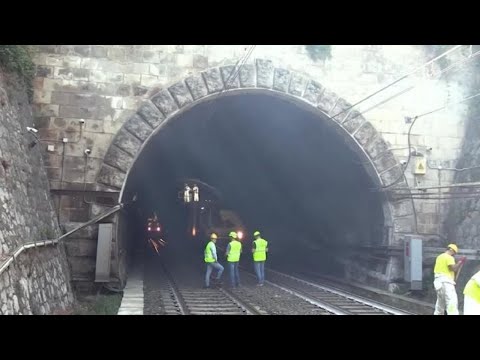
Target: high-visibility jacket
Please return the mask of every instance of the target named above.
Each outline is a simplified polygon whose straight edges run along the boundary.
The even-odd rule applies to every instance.
[[[452,280],[454,280],[454,271],[453,271],[449,269],[449,265],[454,265],[455,263],[455,259],[450,255],[446,253],[443,253],[438,256],[437,256],[435,264],[434,271],[435,275],[443,275],[451,279]]]
[[[474,300],[478,303],[480,303],[480,271],[479,271],[468,281],[465,287],[464,291],[464,295],[468,296]]]
[[[266,259],[266,249],[268,245],[267,241],[261,238],[254,240],[255,248],[253,254],[253,260],[256,261],[265,261]]]
[[[230,249],[229,247],[229,252],[227,257],[227,261],[230,262],[237,262],[239,261],[242,247],[242,245],[239,241],[235,240],[233,240],[229,243]]]
[[[204,259],[205,263],[214,263],[216,260],[212,253],[212,250],[216,250],[215,248],[215,244],[211,241],[209,241],[205,248],[204,253]]]

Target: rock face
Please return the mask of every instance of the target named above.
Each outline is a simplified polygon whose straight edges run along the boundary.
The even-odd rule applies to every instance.
[[[50,199],[48,180],[41,156],[41,144],[30,146],[35,139],[25,128],[33,124],[32,111],[24,89],[6,85],[17,81],[0,72],[0,264],[23,243],[54,238],[60,234],[53,205]],[[74,301],[71,289],[69,272],[63,245],[27,249],[0,276],[0,314],[48,314],[54,311],[70,307]]]

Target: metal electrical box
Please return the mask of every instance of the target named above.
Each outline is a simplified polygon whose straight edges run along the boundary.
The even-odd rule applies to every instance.
[[[418,157],[415,159],[415,163],[414,174],[417,175],[425,175],[427,166],[426,159],[425,157]]]
[[[99,224],[96,265],[95,282],[109,282],[110,280],[111,249],[113,236],[113,224],[109,223]]]
[[[423,274],[422,264],[423,256],[423,243],[421,239],[409,236],[406,236],[404,244],[404,277],[405,281],[410,282],[410,290],[422,290],[423,286],[422,282]]]

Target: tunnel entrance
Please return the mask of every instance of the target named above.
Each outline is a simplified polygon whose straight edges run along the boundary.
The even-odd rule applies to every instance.
[[[378,192],[371,191],[375,184],[365,170],[363,160],[345,142],[339,133],[328,124],[332,122],[328,117],[315,114],[287,99],[262,93],[244,93],[231,96],[224,96],[208,102],[203,102],[176,116],[148,141],[130,170],[123,194],[125,199],[137,194],[137,204],[122,218],[120,226],[136,234],[129,239],[129,249],[145,245],[145,229],[147,218],[155,212],[161,224],[168,246],[180,246],[198,252],[199,258],[206,239],[203,233],[195,238],[191,236],[190,216],[181,196],[184,179],[198,179],[215,189],[221,196],[220,208],[232,210],[241,220],[246,234],[245,243],[251,241],[253,231],[259,228],[271,244],[271,265],[315,268],[320,271],[341,272],[340,258],[347,248],[359,244],[379,244],[383,242],[385,220],[383,200]],[[208,190],[201,186],[201,206]]]
[[[402,275],[400,259],[393,255],[372,256],[371,246],[386,245],[401,245],[403,235],[415,233],[414,211],[411,199],[391,200],[383,191],[370,191],[385,185],[406,186],[402,166],[374,127],[347,102],[315,81],[285,69],[277,68],[268,60],[257,59],[253,64],[212,68],[191,76],[151,95],[123,125],[110,145],[97,178],[96,190],[118,193],[120,202],[128,202],[137,194],[136,211],[121,212],[114,220],[117,225],[115,249],[112,253],[112,270],[122,283],[126,278],[126,255],[136,248],[134,238],[142,244],[140,226],[155,209],[167,232],[178,234],[175,244],[188,243],[188,213],[178,197],[180,179],[189,178],[205,182],[222,196],[221,206],[237,214],[250,237],[254,229],[261,229],[272,243],[271,263],[292,264],[334,272],[342,271],[351,279],[384,287]],[[236,69],[239,75],[231,81],[230,76]]]

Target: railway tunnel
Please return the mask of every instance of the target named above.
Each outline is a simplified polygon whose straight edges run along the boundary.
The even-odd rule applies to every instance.
[[[344,138],[331,126],[332,120],[309,111],[294,101],[264,93],[244,93],[219,97],[214,100],[197,104],[170,121],[145,145],[130,171],[124,190],[124,198],[131,198],[135,193],[138,199],[134,207],[120,217],[119,228],[126,230],[118,232],[129,239],[122,239],[130,252],[144,245],[146,240],[142,232],[147,217],[155,210],[168,238],[168,247],[180,247],[201,256],[198,244],[189,239],[187,213],[178,196],[180,179],[190,178],[199,179],[215,188],[222,196],[224,205],[236,212],[244,224],[247,237],[251,237],[254,230],[259,229],[270,243],[270,264],[279,268],[305,268],[341,276],[344,270],[342,263],[350,247],[361,244],[379,244],[384,241],[385,207],[380,193],[371,190],[376,186],[363,166],[360,156],[347,146]],[[202,246],[207,239],[200,239]]]

